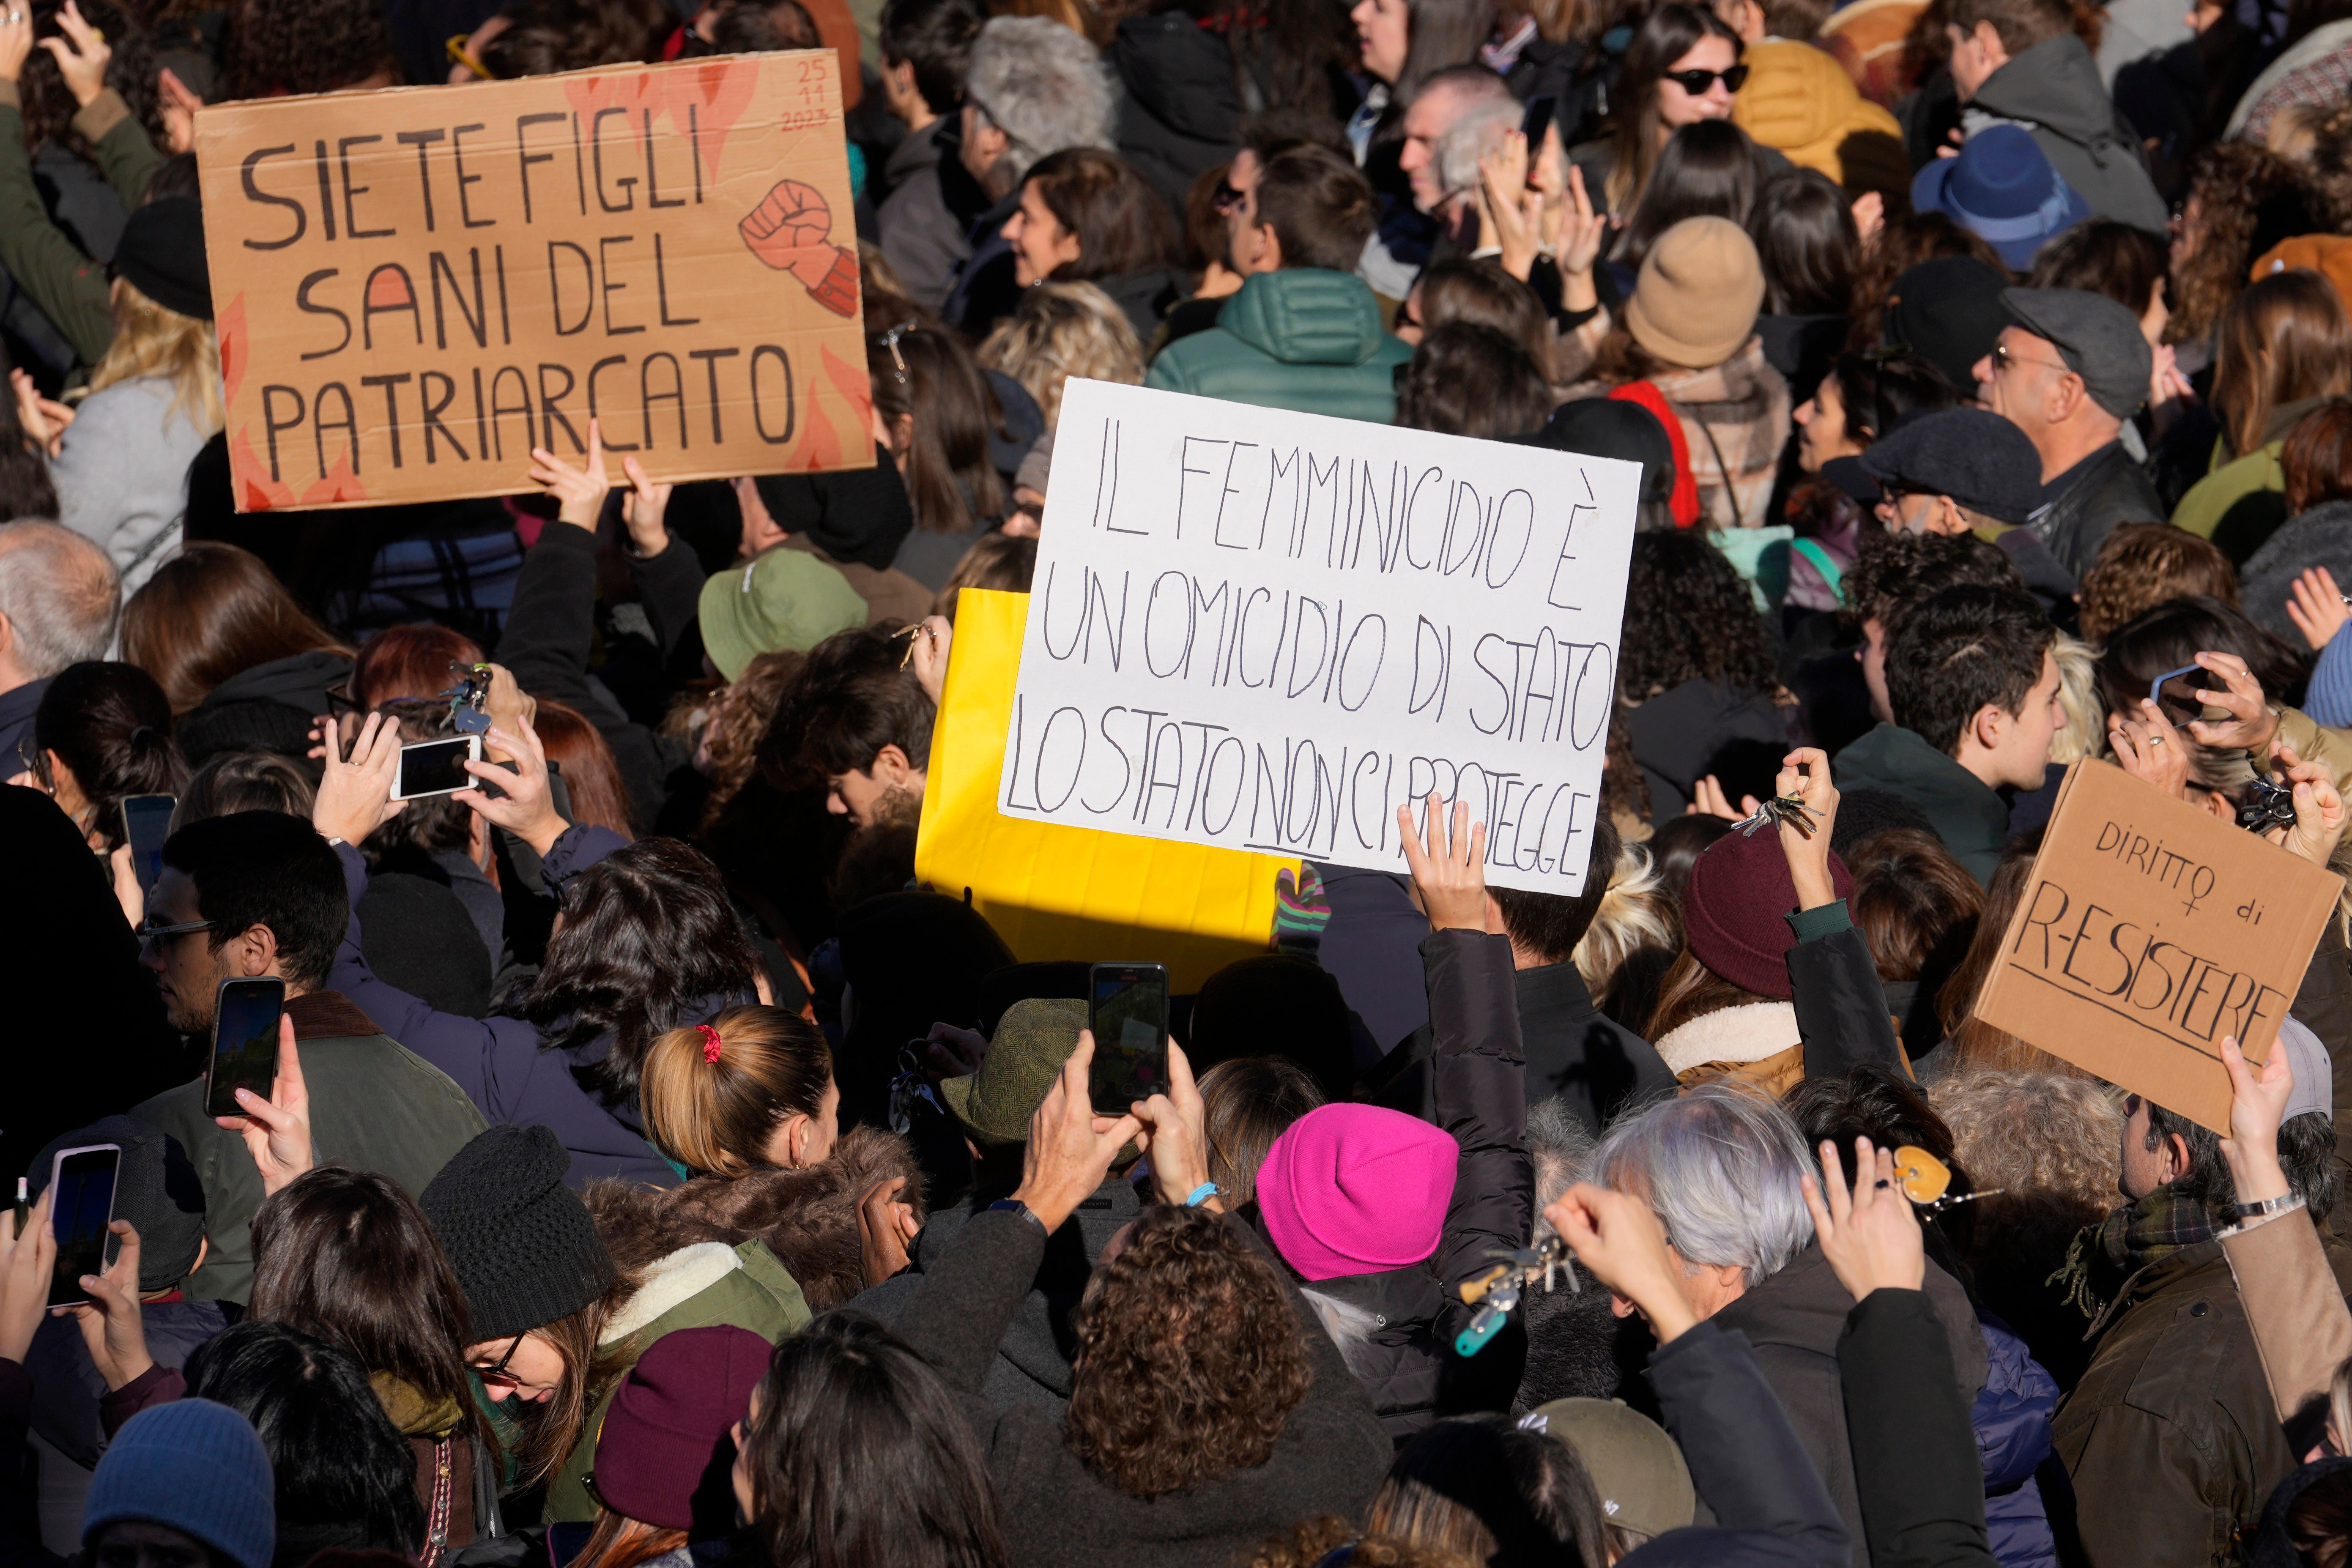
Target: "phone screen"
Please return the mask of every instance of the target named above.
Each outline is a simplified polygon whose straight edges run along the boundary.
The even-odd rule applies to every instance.
[[[464,763],[478,755],[478,741],[471,736],[405,745],[401,749],[399,784],[395,798],[411,798],[438,795],[475,787],[476,780],[465,769]]]
[[[121,801],[125,841],[130,845],[132,868],[142,895],[151,891],[162,868],[162,852],[177,799],[171,795],[150,794],[129,796]]]
[[[51,1193],[51,1227],[58,1245],[48,1303],[51,1307],[76,1304],[89,1300],[80,1278],[103,1271],[121,1152],[118,1146],[107,1145],[61,1151],[53,1168]]]
[[[275,1079],[280,1017],[284,1003],[284,981],[273,979],[224,981],[218,993],[214,1048],[207,1080],[206,1114],[215,1117],[244,1114],[233,1093],[240,1086],[266,1099]]]
[[[1168,1081],[1167,1043],[1168,984],[1165,967],[1158,964],[1099,964],[1092,967],[1088,1022],[1096,1042],[1089,1080],[1090,1098],[1098,1113],[1121,1114],[1133,1102],[1167,1090]]]
[[[2205,718],[2205,705],[2202,698],[2195,694],[2209,686],[2218,687],[2221,683],[2198,666],[2170,672],[2158,679],[2153,689],[2155,699],[2164,717],[2177,727]]]

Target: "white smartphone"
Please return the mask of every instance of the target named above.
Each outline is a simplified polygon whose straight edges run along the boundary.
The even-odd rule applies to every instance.
[[[401,749],[398,778],[391,799],[401,800],[435,796],[478,786],[478,780],[465,769],[464,763],[481,761],[481,735],[475,734],[404,745]]]
[[[50,1184],[50,1222],[57,1249],[47,1306],[56,1307],[81,1304],[89,1298],[79,1280],[84,1276],[103,1273],[121,1157],[121,1145],[107,1143],[63,1149],[54,1158]]]

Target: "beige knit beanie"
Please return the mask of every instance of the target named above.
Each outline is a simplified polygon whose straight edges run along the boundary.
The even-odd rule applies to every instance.
[[[1642,265],[1633,294],[1625,310],[1625,323],[1634,341],[1653,357],[1675,367],[1697,369],[1717,365],[1736,354],[1751,335],[1765,290],[1759,258],[1753,243],[1739,226],[1718,216],[1688,218],[1669,227],[1650,249]]]

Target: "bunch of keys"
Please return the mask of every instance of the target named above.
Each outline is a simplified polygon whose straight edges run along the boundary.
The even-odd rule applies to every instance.
[[[458,676],[458,684],[440,694],[449,700],[449,710],[453,730],[459,734],[487,733],[490,721],[485,707],[492,680],[488,664],[467,666],[452,660],[450,669]]]
[[[1784,824],[1795,829],[1803,838],[1810,840],[1814,831],[1809,811],[1801,799],[1793,796],[1772,796],[1761,801],[1754,815],[1733,826],[1735,830],[1748,837],[1768,826],[1776,826]]]
[[[1539,1279],[1547,1292],[1553,1289],[1555,1273],[1564,1271],[1571,1292],[1581,1291],[1568,1244],[1555,1235],[1532,1247],[1497,1255],[1500,1259],[1481,1273],[1463,1281],[1459,1289],[1465,1304],[1480,1304],[1480,1310],[1454,1342],[1455,1353],[1465,1357],[1475,1354],[1507,1321],[1510,1312],[1520,1305],[1527,1289]]]

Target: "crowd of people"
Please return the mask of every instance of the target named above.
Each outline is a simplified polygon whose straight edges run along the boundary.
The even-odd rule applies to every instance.
[[[2352,893],[2330,915],[2274,1042],[2226,1043],[2227,1134],[2000,1027],[1978,1005],[2071,764],[2093,760],[2315,866],[2341,872],[2352,761],[2352,9],[2342,0],[226,0],[0,1],[0,858],[14,912],[0,1174],[25,1177],[0,1236],[0,1551],[101,1568],[1004,1568],[1122,1562],[1210,1568],[1522,1568],[1678,1563],[1950,1568],[2345,1563],[2352,1551],[2352,1256],[2332,1231],[2352,1115]],[[1092,1103],[1086,963],[1023,961],[965,896],[919,880],[915,855],[961,591],[1029,588],[1072,375],[1642,464],[1607,758],[1580,894],[1487,887],[1483,826],[1441,799],[1401,813],[1402,868],[1283,867],[1265,945],[1173,997],[1166,1089],[1131,1106]],[[205,104],[800,47],[839,57],[872,408],[872,468],[667,484],[599,445],[536,451],[508,499],[244,514],[233,501],[193,119]],[[205,1083],[225,982],[283,984],[275,1078],[223,1117]],[[110,1241],[95,1273],[59,1269],[50,1189],[62,1151],[118,1149]],[[475,734],[463,789],[401,789],[402,747]],[[1149,959],[1150,918],[1101,931],[1101,960]],[[1512,1311],[1480,1297],[1499,1262],[1529,1280]],[[161,851],[133,854],[133,820],[163,809]]]

